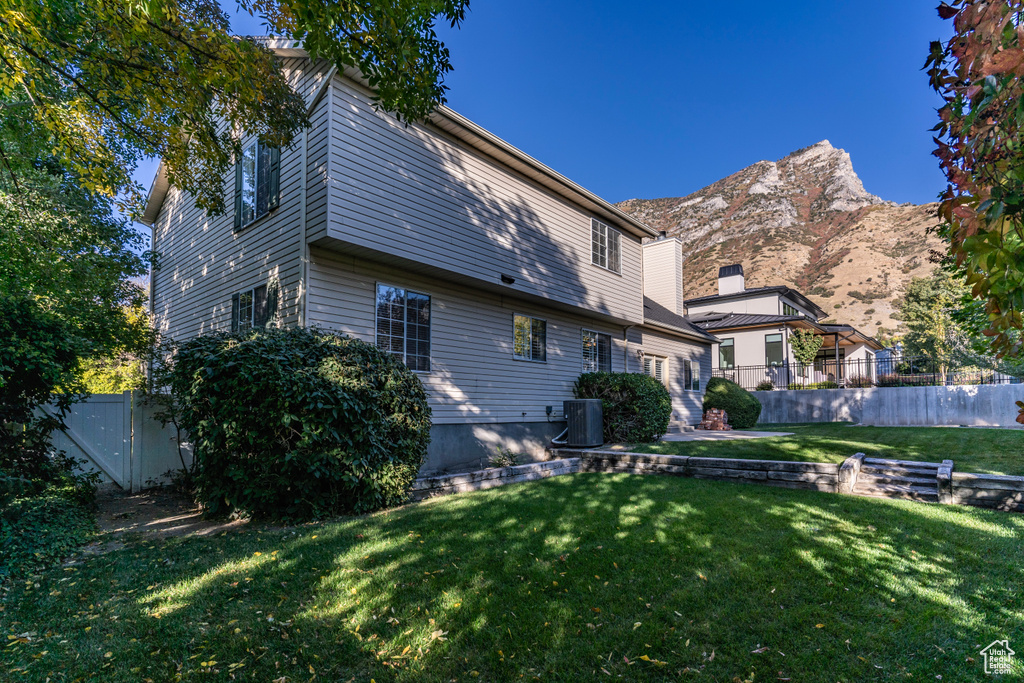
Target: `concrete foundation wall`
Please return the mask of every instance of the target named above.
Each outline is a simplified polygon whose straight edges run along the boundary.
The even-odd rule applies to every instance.
[[[777,423],[846,421],[879,426],[914,426],[921,425],[1021,427],[1015,420],[1018,412],[1014,401],[1024,400],[1024,384],[917,387],[881,387],[877,388],[752,392],[761,402],[763,407],[759,422],[765,424]]]
[[[497,447],[524,455],[522,462],[540,462],[548,459],[548,449],[551,439],[558,436],[566,428],[566,423],[560,420],[549,422],[481,423],[463,424],[434,424],[431,428],[431,440],[426,461],[420,471],[421,477],[443,472],[462,472],[486,468],[490,456],[495,455]]]

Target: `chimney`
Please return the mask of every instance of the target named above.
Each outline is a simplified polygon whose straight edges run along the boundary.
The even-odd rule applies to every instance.
[[[667,237],[663,231],[658,238],[643,245],[643,273],[644,295],[674,313],[684,315],[682,241],[675,237]]]
[[[735,264],[726,266],[719,268],[718,283],[719,295],[725,295],[743,292],[745,288],[744,270],[741,264]]]

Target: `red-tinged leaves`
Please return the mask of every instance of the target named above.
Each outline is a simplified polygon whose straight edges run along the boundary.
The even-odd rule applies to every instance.
[[[960,11],[944,2],[937,8],[940,18],[945,19],[949,19],[955,16]]]

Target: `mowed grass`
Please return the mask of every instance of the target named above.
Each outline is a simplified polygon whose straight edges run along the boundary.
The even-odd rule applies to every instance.
[[[707,457],[779,460],[840,463],[854,453],[863,452],[869,457],[939,462],[945,459],[954,459],[956,471],[1024,476],[1024,430],[932,427],[870,427],[839,423],[809,423],[800,424],[758,425],[755,430],[793,432],[792,436],[770,437],[746,440],[717,441],[662,442],[630,446],[629,450],[636,452]]]
[[[627,680],[632,681],[798,681],[983,680],[980,648],[1005,637],[1019,652],[1024,644],[1024,516],[973,509],[669,477],[579,474],[439,499],[373,515],[293,528],[250,528],[210,538],[135,543],[14,587],[4,596],[0,624],[9,642],[0,655],[0,679],[7,681],[531,681]]]

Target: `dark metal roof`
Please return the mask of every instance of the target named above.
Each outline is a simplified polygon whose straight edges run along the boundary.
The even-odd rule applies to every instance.
[[[746,298],[752,296],[769,293],[776,293],[784,296],[788,296],[820,318],[827,316],[826,312],[801,293],[788,287],[782,286],[772,286],[744,290],[740,292],[723,295],[712,295],[685,300],[685,305],[696,305],[718,301],[726,301]]]
[[[733,264],[731,265],[720,267],[718,277],[720,278],[737,275],[744,275],[742,264]]]
[[[814,325],[813,321],[803,316],[792,316],[761,314],[724,314],[716,313],[695,316],[691,318],[694,324],[706,330],[727,329],[742,327],[783,324],[789,322],[802,321]]]
[[[644,295],[644,322],[672,329],[703,340],[709,343],[718,343],[718,339],[696,325],[687,318],[679,315],[660,305],[648,297]]]

